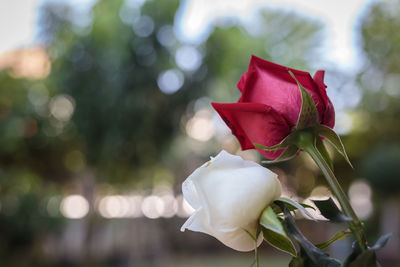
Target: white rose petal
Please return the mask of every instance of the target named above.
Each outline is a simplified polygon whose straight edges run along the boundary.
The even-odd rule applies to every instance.
[[[223,150],[217,156],[194,171],[184,182],[182,186],[183,195],[187,201],[195,210],[195,211],[182,227],[181,231],[188,229],[194,231],[202,232],[213,236],[226,245],[236,250],[243,251],[249,251],[255,249],[255,243],[248,233],[255,235],[258,221],[262,211],[276,199],[281,195],[281,186],[276,174],[252,161],[243,160],[241,157],[232,155]],[[262,241],[262,233],[257,242],[258,246]]]

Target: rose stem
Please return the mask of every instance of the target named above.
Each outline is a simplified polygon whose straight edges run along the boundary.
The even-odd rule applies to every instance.
[[[338,200],[341,206],[343,211],[351,220],[349,223],[349,227],[358,242],[361,249],[364,252],[367,248],[367,241],[363,230],[361,221],[360,221],[349,202],[347,197],[334,174],[330,168],[328,164],[320,153],[315,146],[315,138],[319,138],[312,133],[307,131],[303,131],[299,136],[297,144],[298,146],[309,154],[321,170],[325,176],[326,180],[334,194]]]
[[[256,267],[259,267],[259,258],[258,254],[257,241],[257,237],[255,240],[255,257]]]

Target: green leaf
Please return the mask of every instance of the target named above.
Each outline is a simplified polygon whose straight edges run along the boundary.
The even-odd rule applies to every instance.
[[[324,217],[333,222],[346,222],[351,221],[351,219],[342,213],[339,209],[334,202],[332,198],[328,198],[327,200],[313,200],[313,201]]]
[[[318,116],[318,112],[315,104],[314,101],[311,96],[306,90],[299,82],[295,76],[292,72],[293,71],[288,70],[290,75],[291,75],[298,85],[301,91],[302,103],[300,114],[296,125],[296,130],[300,130],[313,126],[317,125],[319,122]]]
[[[349,165],[353,168],[354,168],[351,163],[348,157],[343,144],[340,138],[333,130],[328,127],[324,125],[318,125],[314,127],[314,129],[315,133],[326,138],[336,149],[345,159]]]
[[[367,250],[363,252],[360,249],[359,245],[355,241],[353,244],[353,248],[352,252],[347,258],[343,266],[346,267],[375,267],[380,266],[376,259],[376,250],[378,250],[386,245],[388,241],[391,236],[391,233],[384,235],[380,237],[374,245]]]
[[[295,223],[294,219],[289,210],[284,203],[278,203],[284,213],[284,226],[288,235],[292,238],[296,240],[301,248],[298,258],[292,261],[290,266],[307,266],[318,267],[323,266],[336,267],[340,267],[340,262],[337,260],[329,257],[329,254],[321,250],[315,246],[308,240],[304,236],[297,227]],[[297,265],[302,263],[304,265]]]
[[[262,163],[267,164],[271,164],[283,162],[291,159],[295,157],[299,149],[294,145],[289,145],[286,149],[277,159],[273,160],[268,160],[262,161]]]
[[[306,204],[301,204],[289,198],[281,197],[274,201],[282,202],[286,205],[288,205],[290,210],[300,209],[298,210],[300,210],[309,217],[313,220],[316,220],[312,216],[306,209],[306,208],[310,208],[314,209],[315,208]]]
[[[328,164],[332,171],[333,171],[333,163],[325,146],[323,142],[319,136],[317,137],[316,138],[316,143],[315,145],[317,149],[321,154],[325,160]]]
[[[376,251],[385,246],[389,239],[391,235],[391,233],[384,235],[380,237],[374,245],[366,251],[362,253],[360,249],[359,248],[358,244],[354,243],[353,244],[353,251],[350,256],[346,259],[344,266],[349,267],[376,267],[381,265],[377,262],[376,255]]]
[[[260,219],[260,223],[262,227],[264,238],[268,243],[277,248],[294,256],[297,254],[296,250],[291,240],[287,235],[283,227],[281,222],[271,207],[267,207],[263,212]]]
[[[300,267],[309,266],[309,264],[305,263],[306,259],[303,257],[304,253],[304,252],[301,251],[297,257],[293,257],[289,263],[288,267]]]
[[[345,238],[349,235],[351,234],[351,232],[342,230],[342,231],[337,232],[334,236],[327,241],[316,245],[319,249],[325,249],[331,245],[333,243],[337,241],[341,240]]]

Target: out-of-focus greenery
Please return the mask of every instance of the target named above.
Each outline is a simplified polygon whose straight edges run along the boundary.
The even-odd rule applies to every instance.
[[[377,192],[384,195],[393,194],[398,194],[400,186],[400,74],[400,33],[398,29],[400,25],[400,19],[398,15],[400,8],[400,1],[385,1],[372,7],[368,15],[366,15],[361,30],[364,50],[368,60],[365,68],[359,76],[359,82],[363,90],[363,99],[359,108],[365,120],[364,130],[362,134],[356,135],[354,141],[358,144],[358,148],[363,155],[361,169],[362,175],[370,180]]]

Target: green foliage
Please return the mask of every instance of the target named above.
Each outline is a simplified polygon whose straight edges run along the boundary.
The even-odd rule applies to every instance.
[[[314,130],[317,135],[325,137],[334,147],[345,159],[348,164],[352,167],[353,167],[348,157],[343,144],[340,138],[333,130],[326,126],[322,125],[317,125]],[[325,153],[327,152],[322,151]],[[326,162],[331,162],[329,161],[328,161]]]
[[[289,198],[284,197],[280,197],[274,202],[280,202],[284,203],[286,207],[287,207],[292,211],[297,209],[301,211],[305,214],[310,218],[314,220],[313,216],[308,212],[306,208],[310,208],[315,210],[315,208],[306,204],[300,203],[297,202]]]
[[[321,250],[312,244],[301,232],[297,227],[289,209],[283,204],[279,205],[283,211],[284,215],[284,223],[285,229],[289,236],[295,240],[296,240],[300,247],[300,252],[296,258],[295,256],[289,264],[289,266],[293,267],[302,266],[329,266],[331,267],[336,266],[340,266],[340,262],[335,259],[331,258],[327,253]]]
[[[351,219],[344,215],[336,205],[332,198],[329,198],[325,200],[313,200],[313,201],[324,217],[333,222],[347,222]]]
[[[385,234],[378,239],[374,246],[370,247],[365,251],[361,251],[357,244],[353,242],[353,249],[352,253],[348,256],[343,265],[345,267],[380,267],[381,265],[377,262],[376,255],[376,251],[380,249],[386,245],[388,241],[391,236],[391,234]]]
[[[337,241],[339,241],[345,238],[351,234],[351,232],[341,230],[343,231],[339,231],[327,241],[316,245],[319,249],[325,249],[329,247],[332,244]]]
[[[267,207],[263,212],[260,218],[260,225],[262,226],[262,230],[264,238],[267,242],[276,248],[288,253],[295,257],[297,253],[295,248],[291,240],[287,235],[285,231],[281,222],[271,207]]]
[[[360,164],[359,170],[361,175],[370,181],[374,188],[385,195],[396,195],[400,187],[400,164],[399,166],[400,158],[400,147],[398,144],[388,143],[380,143],[373,146],[363,158]]]

